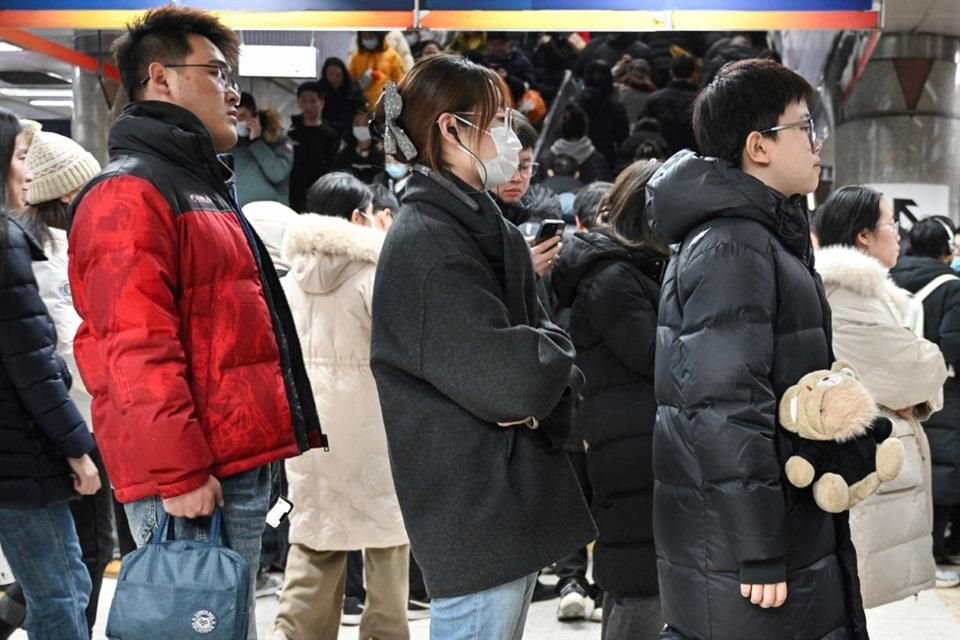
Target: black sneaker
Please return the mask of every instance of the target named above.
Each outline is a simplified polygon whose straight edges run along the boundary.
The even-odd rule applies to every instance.
[[[344,600],[343,611],[340,623],[344,626],[359,626],[364,608],[364,603],[358,598],[347,596]]]
[[[416,599],[411,598],[408,602],[407,617],[408,621],[413,621],[425,619],[430,617],[430,598]]]
[[[587,592],[577,580],[570,580],[563,585],[559,592],[560,600],[557,611],[557,619],[560,621],[567,621],[582,620],[586,617],[587,603]]]

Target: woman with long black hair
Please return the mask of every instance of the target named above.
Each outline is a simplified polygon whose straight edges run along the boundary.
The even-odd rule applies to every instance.
[[[100,487],[100,475],[89,455],[95,444],[81,415],[69,397],[70,374],[63,360],[56,353],[56,336],[33,274],[31,260],[43,257],[41,248],[7,212],[24,207],[31,176],[26,164],[28,140],[15,114],[0,108],[0,260],[0,459],[0,545],[23,591],[27,606],[26,628],[30,639],[85,640],[89,635],[85,613],[92,584],[83,562],[75,526],[67,502],[78,494],[93,495]]]

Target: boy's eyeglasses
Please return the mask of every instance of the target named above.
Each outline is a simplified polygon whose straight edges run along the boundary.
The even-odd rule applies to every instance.
[[[811,150],[817,152],[818,137],[815,122],[813,117],[808,117],[798,121],[779,125],[758,131],[762,135],[769,135],[784,130],[794,128],[799,128],[806,131]],[[825,134],[823,137],[825,140]]]
[[[536,162],[530,162],[528,163],[521,163],[518,168],[519,172],[523,175],[528,177],[532,177],[536,175],[539,169],[540,164]]]

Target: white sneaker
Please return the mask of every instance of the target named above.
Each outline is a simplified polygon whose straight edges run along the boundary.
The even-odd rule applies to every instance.
[[[599,594],[594,598],[592,600],[594,604],[593,610],[588,619],[594,622],[602,623],[603,619],[603,592],[599,592]]]
[[[956,572],[937,568],[935,583],[936,588],[952,588],[960,586],[960,575]]]
[[[585,619],[586,613],[586,595],[583,589],[578,583],[571,581],[560,592],[561,597],[557,612],[557,619],[561,621],[568,621]]]

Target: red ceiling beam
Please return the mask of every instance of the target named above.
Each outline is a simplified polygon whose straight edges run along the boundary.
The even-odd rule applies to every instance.
[[[95,57],[82,53],[31,33],[22,29],[0,27],[0,39],[15,45],[67,63],[92,73],[101,74],[110,79],[120,81],[119,70],[114,65],[107,63],[99,63]]]

